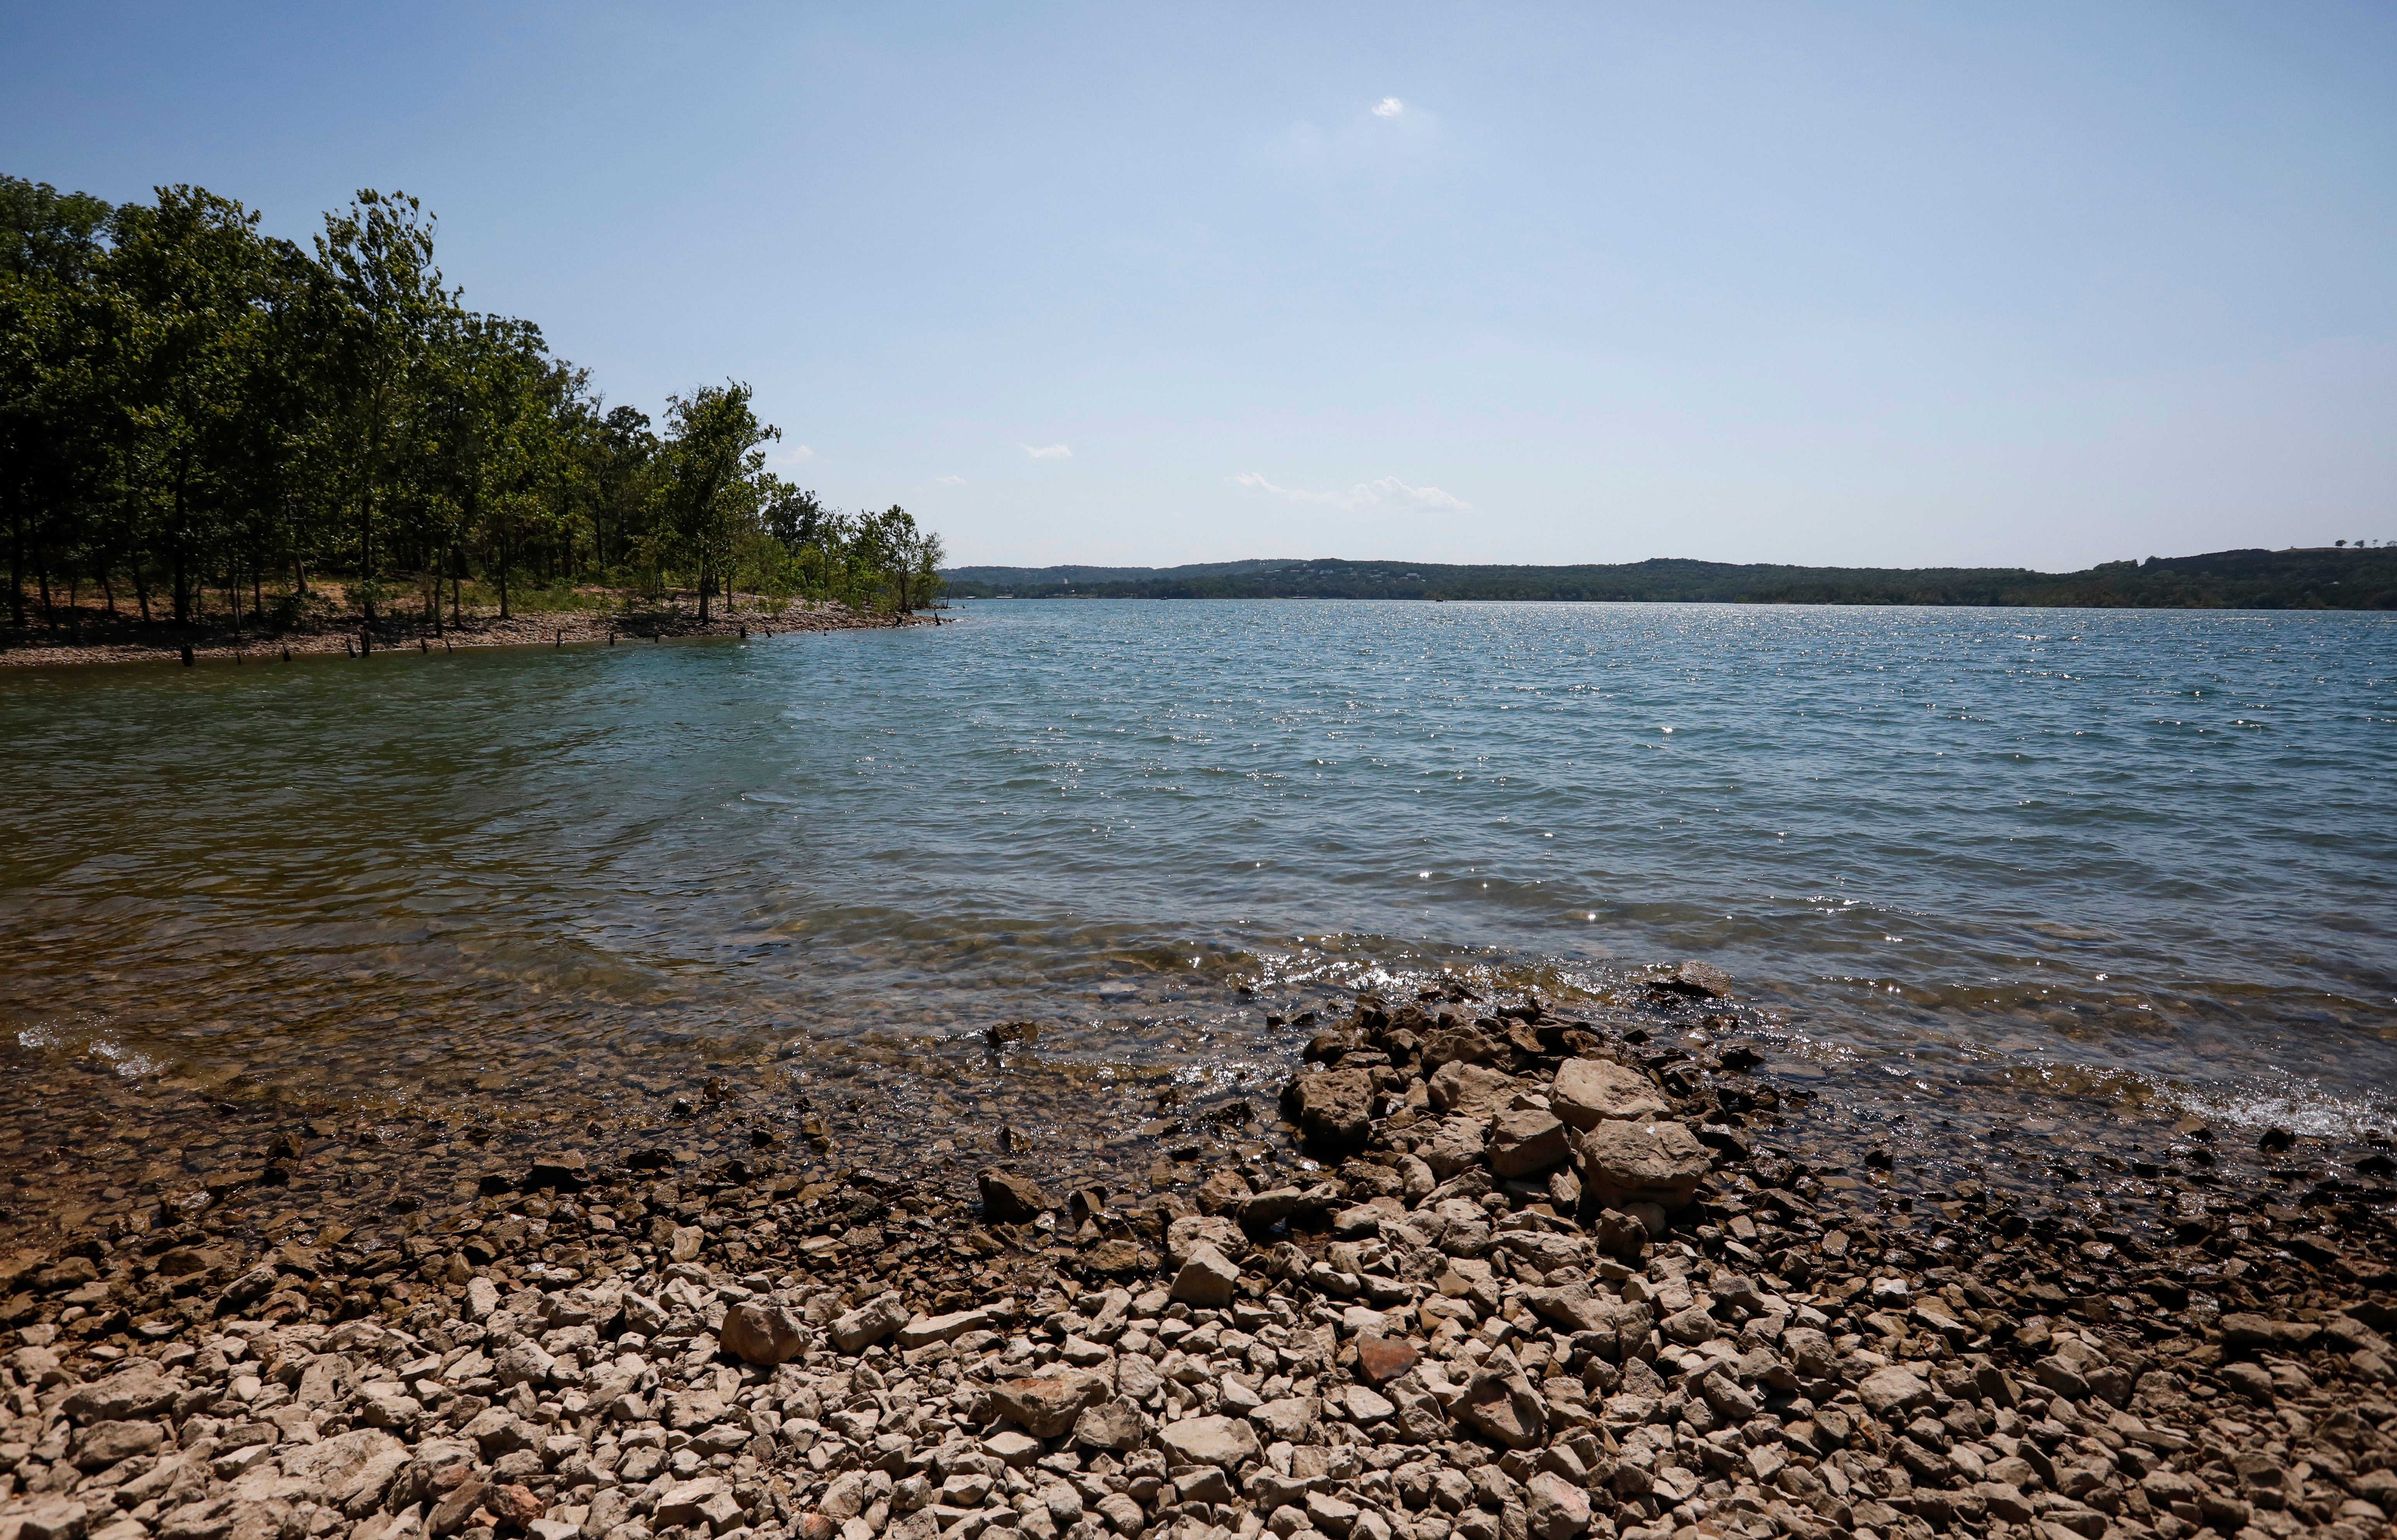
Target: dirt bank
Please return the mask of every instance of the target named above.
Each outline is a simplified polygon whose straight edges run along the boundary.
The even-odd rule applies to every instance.
[[[194,663],[252,664],[307,655],[357,655],[362,651],[435,652],[482,647],[556,647],[704,636],[733,636],[940,623],[930,614],[899,618],[857,612],[835,603],[770,613],[757,609],[703,623],[684,613],[573,610],[520,612],[503,621],[495,615],[470,614],[435,630],[415,619],[379,627],[370,637],[361,628],[328,628],[275,635],[178,627],[92,624],[82,629],[87,641],[73,641],[71,632],[35,629],[11,636],[0,652],[0,666],[44,667],[113,663],[177,663],[187,647]]]

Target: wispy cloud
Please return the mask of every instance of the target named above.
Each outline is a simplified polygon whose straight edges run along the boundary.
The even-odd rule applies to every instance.
[[[787,467],[795,467],[812,459],[814,452],[810,447],[802,444],[795,446],[787,452],[770,456],[770,464]]]
[[[1258,473],[1247,472],[1231,476],[1233,483],[1251,492],[1274,497],[1294,504],[1327,507],[1351,514],[1415,512],[1478,513],[1474,505],[1439,488],[1412,486],[1398,477],[1386,477],[1343,489],[1322,490],[1279,487]]]
[[[936,484],[953,486],[960,486],[966,484],[964,477],[957,475],[943,475],[934,478]]]
[[[1383,118],[1395,118],[1400,116],[1405,111],[1404,103],[1397,97],[1386,97],[1371,109],[1373,115]]]
[[[1038,461],[1064,460],[1072,458],[1072,452],[1066,445],[1060,443],[1043,447],[1036,447],[1026,443],[1021,445],[1029,458]]]

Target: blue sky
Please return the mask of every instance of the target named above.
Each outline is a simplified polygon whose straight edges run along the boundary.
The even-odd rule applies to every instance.
[[[33,6],[0,11],[0,167],[116,199],[187,181],[241,198],[294,238],[357,187],[405,188],[441,214],[443,265],[475,305],[530,317],[615,400],[656,411],[668,390],[738,376],[784,431],[785,471],[841,506],[905,502],[969,561],[1159,563],[1275,555],[1563,562],[1688,556],[1727,560],[2041,566],[2397,532],[2397,10],[2367,5],[943,6]]]

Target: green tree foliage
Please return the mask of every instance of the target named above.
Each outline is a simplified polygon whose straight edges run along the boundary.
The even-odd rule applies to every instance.
[[[759,422],[751,408],[749,386],[735,382],[670,398],[670,432],[661,449],[665,470],[660,495],[665,514],[661,531],[696,564],[701,620],[708,621],[710,599],[730,569],[740,533],[756,526],[765,474],[763,444],[780,438],[779,429]]]
[[[704,620],[739,592],[904,610],[936,593],[940,543],[900,509],[847,516],[766,471],[764,449],[780,431],[757,420],[747,385],[706,385],[670,399],[663,435],[639,409],[604,406],[585,372],[554,356],[533,323],[468,311],[435,262],[436,221],[412,197],[367,190],[326,220],[310,250],[261,234],[257,213],[199,187],[160,187],[153,203],[122,206],[0,175],[0,533],[9,547],[11,625],[56,620],[55,590],[98,586],[114,614],[121,583],[148,621],[157,594],[178,624],[287,626],[328,609],[310,576],[336,580],[356,623],[384,630],[460,621],[471,582],[506,614],[521,583],[636,585],[666,603],[690,594]]]

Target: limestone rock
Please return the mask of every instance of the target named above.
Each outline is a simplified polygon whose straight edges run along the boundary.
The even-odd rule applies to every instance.
[[[1640,1202],[1655,1203],[1668,1212],[1685,1206],[1694,1199],[1697,1185],[1712,1169],[1711,1157],[1684,1125],[1672,1121],[1641,1122],[1609,1118],[1576,1137],[1576,1155],[1585,1194],[1603,1204],[1621,1206]]]
[[[1077,1444],[1121,1454],[1140,1447],[1145,1438],[1145,1423],[1139,1407],[1128,1399],[1120,1398],[1087,1407],[1078,1414],[1072,1430]]]
[[[1875,1371],[1857,1385],[1857,1392],[1867,1409],[1878,1416],[1884,1416],[1894,1410],[1909,1409],[1930,1399],[1930,1387],[1905,1368],[1893,1365]]]
[[[985,1219],[992,1222],[1009,1224],[1028,1223],[1053,1206],[1047,1193],[1032,1178],[994,1166],[982,1169],[977,1179]]]
[[[1536,1314],[1569,1332],[1577,1332],[1597,1330],[1605,1319],[1605,1310],[1615,1303],[1612,1299],[1601,1302],[1587,1284],[1576,1282],[1559,1288],[1532,1288],[1524,1291],[1524,1300]]]
[[[278,1286],[280,1274],[273,1264],[262,1264],[247,1271],[229,1284],[220,1296],[218,1307],[221,1314],[231,1314],[265,1297]]]
[[[1158,1437],[1172,1463],[1182,1465],[1209,1465],[1231,1469],[1261,1453],[1256,1434],[1247,1422],[1220,1415],[1208,1415],[1165,1425]]]
[[[1482,1120],[1459,1117],[1441,1119],[1429,1141],[1419,1147],[1416,1153],[1435,1178],[1444,1182],[1467,1170],[1478,1167],[1483,1158],[1486,1143],[1486,1127]]]
[[[1374,1088],[1370,1069],[1334,1069],[1293,1077],[1280,1097],[1283,1114],[1309,1139],[1330,1148],[1344,1149],[1360,1146],[1369,1136]]]
[[[1718,967],[1697,960],[1684,960],[1662,976],[1650,981],[1652,988],[1694,999],[1709,999],[1725,998],[1732,994],[1734,983],[1730,975]]]
[[[1239,1267],[1212,1245],[1203,1242],[1195,1247],[1177,1273],[1171,1290],[1171,1298],[1201,1308],[1219,1308],[1229,1306],[1236,1292],[1240,1276]]]
[[[993,1409],[1004,1419],[1013,1423],[1030,1437],[1044,1440],[1061,1437],[1074,1428],[1084,1410],[1107,1399],[1111,1388],[1104,1375],[1075,1371],[1003,1381],[992,1390]]]
[[[1509,1449],[1531,1449],[1543,1442],[1547,1426],[1546,1406],[1511,1352],[1502,1347],[1489,1354],[1477,1369],[1461,1396],[1450,1409],[1453,1415]]]
[[[1587,1529],[1593,1517],[1586,1491],[1549,1470],[1535,1471],[1525,1483],[1525,1519],[1530,1540],[1568,1540]]]
[[[928,1318],[920,1317],[912,1319],[900,1329],[898,1339],[902,1348],[912,1349],[934,1343],[951,1341],[969,1332],[999,1328],[1012,1318],[1012,1310],[996,1305]]]
[[[1177,1269],[1202,1245],[1210,1246],[1227,1257],[1236,1257],[1247,1250],[1247,1239],[1238,1224],[1224,1216],[1183,1215],[1172,1220],[1167,1232],[1168,1261]]]
[[[657,1498],[652,1519],[660,1529],[670,1526],[707,1528],[708,1521],[702,1512],[709,1501],[722,1493],[725,1485],[718,1478],[704,1477],[675,1484]]]
[[[801,1352],[804,1344],[801,1321],[789,1309],[757,1300],[740,1302],[728,1310],[718,1332],[721,1346],[747,1363],[770,1366],[787,1361]]]
[[[1536,1108],[1508,1108],[1496,1114],[1487,1151],[1491,1168],[1503,1177],[1524,1178],[1562,1163],[1570,1155],[1566,1125],[1553,1113]]]
[[[1226,1167],[1212,1172],[1197,1189],[1194,1199],[1203,1214],[1239,1214],[1243,1203],[1252,1196],[1252,1185],[1236,1170]]]
[[[1487,1064],[1505,1056],[1506,1050],[1505,1044],[1476,1027],[1462,1024],[1454,1025],[1433,1026],[1423,1034],[1420,1049],[1421,1062],[1427,1074],[1453,1063]]]
[[[97,1422],[152,1417],[172,1405],[180,1387],[163,1376],[155,1364],[143,1360],[136,1360],[100,1380],[76,1387],[62,1402],[60,1411],[78,1426]]]
[[[854,1353],[890,1336],[908,1320],[910,1314],[896,1292],[890,1292],[836,1319],[829,1327],[829,1334],[841,1352]]]
[[[1303,1189],[1293,1185],[1282,1185],[1253,1194],[1239,1203],[1238,1213],[1239,1220],[1244,1226],[1261,1230],[1284,1223],[1296,1212],[1305,1196]]]
[[[96,1472],[132,1456],[153,1453],[164,1440],[164,1429],[153,1421],[109,1421],[95,1422],[74,1440],[72,1463],[86,1472]]]
[[[2264,1349],[2281,1353],[2301,1351],[2321,1335],[2322,1328],[2316,1324],[2294,1320],[2281,1321],[2255,1313],[2236,1312],[2223,1315],[2218,1321],[2225,1345],[2235,1349],[2250,1350]]]
[[[1640,1071],[1605,1059],[1573,1058],[1560,1067],[1549,1094],[1550,1106],[1558,1117],[1577,1129],[1588,1129],[1606,1119],[1643,1119],[1668,1116],[1671,1109],[1654,1085]]]
[[[1427,1089],[1432,1107],[1444,1114],[1485,1119],[1506,1105],[1522,1087],[1513,1077],[1481,1065],[1455,1061],[1443,1065],[1430,1077]]]
[[[1249,1420],[1271,1441],[1294,1443],[1306,1441],[1319,1419],[1319,1406],[1313,1398],[1285,1397],[1264,1402],[1248,1413]]]

